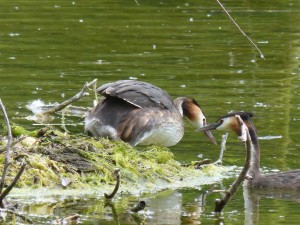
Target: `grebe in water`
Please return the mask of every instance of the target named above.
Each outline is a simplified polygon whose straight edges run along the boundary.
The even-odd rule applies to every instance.
[[[241,134],[241,128],[235,116],[235,115],[239,115],[242,119],[248,128],[251,139],[251,146],[252,150],[251,155],[251,165],[248,173],[251,177],[250,182],[249,180],[251,186],[257,188],[283,189],[289,189],[300,190],[300,169],[292,170],[284,172],[271,174],[263,174],[260,170],[260,148],[258,140],[258,137],[256,133],[256,129],[250,118],[253,117],[253,113],[241,112],[235,112],[222,117],[215,123],[208,125],[197,130],[203,131],[207,131],[216,129],[221,130],[231,130],[235,132],[239,137]]]

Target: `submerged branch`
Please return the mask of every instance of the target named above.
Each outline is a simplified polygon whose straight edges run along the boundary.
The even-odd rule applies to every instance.
[[[97,79],[95,79],[89,83],[86,83],[83,87],[81,91],[69,99],[54,107],[39,114],[39,116],[43,116],[50,115],[61,110],[67,106],[78,100],[83,97],[88,95],[87,91],[85,90],[92,86],[96,83]]]
[[[104,195],[106,199],[112,199],[114,197],[118,190],[120,185],[120,169],[116,168],[118,169],[115,169],[114,173],[116,176],[116,184],[114,189],[112,193],[108,195],[108,194],[105,193]]]
[[[245,163],[242,170],[237,178],[226,192],[223,198],[224,199],[216,199],[215,203],[215,207],[214,211],[220,213],[233,196],[237,190],[238,188],[245,178],[248,170],[250,168],[251,154],[251,138],[247,127],[242,120],[239,115],[236,115],[236,119],[237,119],[241,127],[242,133],[241,137],[243,138],[242,141],[245,141],[246,149],[246,156]]]
[[[258,47],[252,40],[241,28],[234,20],[223,5],[219,0],[216,0],[217,2],[225,13],[233,23],[238,29],[248,40],[257,50],[259,53],[261,58],[265,59],[264,55],[260,49]]]

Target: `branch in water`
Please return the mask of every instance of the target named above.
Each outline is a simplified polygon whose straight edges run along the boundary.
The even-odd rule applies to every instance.
[[[242,134],[241,136],[244,138],[246,137],[245,143],[246,147],[246,157],[244,166],[242,170],[237,178],[226,192],[223,198],[224,199],[216,199],[215,203],[215,207],[214,211],[220,213],[226,205],[231,199],[237,190],[238,188],[245,178],[248,170],[249,170],[250,166],[251,156],[251,138],[247,127],[242,120],[239,115],[236,115],[236,118],[241,126]]]
[[[258,47],[252,40],[241,28],[234,20],[231,16],[226,9],[219,0],[216,0],[219,5],[220,5],[222,9],[229,18],[238,29],[250,42],[257,50],[259,53],[261,58],[265,59],[264,55],[260,49]]]
[[[108,194],[105,193],[104,195],[106,199],[112,199],[114,197],[118,190],[120,185],[120,169],[116,168],[118,169],[115,169],[114,173],[116,176],[116,184],[114,189],[112,193],[108,195]]]

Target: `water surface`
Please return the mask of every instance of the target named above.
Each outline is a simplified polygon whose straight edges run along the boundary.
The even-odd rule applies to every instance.
[[[250,111],[255,113],[254,123],[260,137],[281,136],[282,138],[260,140],[262,151],[262,164],[267,171],[273,169],[284,170],[299,168],[300,105],[299,101],[300,47],[300,2],[296,0],[254,1],[243,0],[223,2],[233,17],[264,53],[266,60],[261,59],[258,53],[230,22],[215,1],[170,1],[140,1],[138,6],[135,1],[37,1],[33,0],[28,2],[2,0],[0,12],[0,95],[13,122],[23,125],[30,129],[36,128],[31,121],[25,120],[30,113],[25,106],[33,100],[40,99],[47,103],[60,102],[70,97],[79,91],[84,83],[97,78],[98,84],[123,79],[137,79],[154,84],[166,90],[174,97],[185,95],[194,97],[201,105],[210,122],[231,111]],[[206,206],[202,206],[197,200],[201,191],[207,187],[198,188],[202,190],[180,190],[167,194],[174,197],[170,204],[178,205],[173,220],[162,220],[156,213],[153,220],[146,217],[145,224],[213,224],[217,220],[212,213],[214,196],[210,196]],[[299,203],[295,201],[296,197],[286,199],[262,196],[256,218],[252,224],[269,224],[270,219],[273,224],[298,224],[300,217],[295,210]],[[195,133],[193,127],[186,122],[186,135],[179,144],[171,148],[178,160],[185,162],[202,158],[217,159],[219,147],[210,144],[203,134]],[[79,205],[65,208],[57,208],[52,212],[54,216],[63,216],[72,213],[84,214],[82,221],[85,224],[111,224],[114,218],[100,211],[96,211],[101,215],[95,217],[84,210],[86,203],[83,199]],[[224,223],[243,224],[251,224],[244,209],[244,199],[241,190],[223,215]],[[224,160],[225,165],[242,165],[244,157],[243,145],[236,140],[235,135],[230,135]],[[161,210],[154,207],[165,204],[169,213],[175,210],[169,210],[163,197],[154,195],[148,213]],[[82,118],[68,118],[69,122],[78,124],[77,128],[69,127],[72,132],[83,132]],[[92,97],[78,101],[77,106],[92,106]],[[117,215],[126,214],[124,207],[117,207]],[[125,219],[119,219],[119,224],[136,224]],[[97,198],[94,203],[95,208],[102,204]],[[222,133],[214,132],[219,141]],[[34,215],[39,213],[35,211],[29,211]]]

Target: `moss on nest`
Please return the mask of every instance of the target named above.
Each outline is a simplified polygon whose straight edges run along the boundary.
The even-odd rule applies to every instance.
[[[25,134],[26,138],[12,148],[12,155],[14,159],[9,171],[7,182],[9,184],[14,177],[23,161],[27,164],[26,169],[17,185],[19,187],[49,187],[51,188],[67,186],[70,188],[76,188],[100,186],[106,184],[115,184],[115,179],[113,172],[115,168],[120,168],[122,179],[122,184],[130,184],[145,182],[146,185],[159,181],[166,182],[178,181],[184,174],[187,170],[193,170],[193,166],[189,167],[183,167],[175,160],[172,152],[167,148],[155,146],[141,147],[132,147],[126,143],[119,141],[110,141],[106,139],[97,139],[81,135],[72,135],[48,128],[44,128],[39,131],[36,131],[34,137],[28,137],[28,130]],[[0,154],[0,172],[3,168],[4,154]],[[24,137],[24,129],[19,129]],[[67,185],[65,183],[66,179],[69,181]],[[29,143],[26,139],[30,139]]]
[[[69,135],[56,130],[47,129],[40,138],[36,138],[34,143],[28,144],[25,139],[12,148],[14,158],[12,166],[10,168],[7,182],[11,181],[17,172],[23,160],[27,165],[26,170],[18,183],[17,187],[41,187],[45,186],[50,187],[54,187],[61,186],[62,179],[68,178],[71,182],[70,187],[76,188],[88,185],[90,186],[114,183],[113,171],[116,167],[120,168],[122,172],[123,182],[134,182],[135,179],[143,178],[148,179],[155,179],[158,177],[166,179],[172,171],[177,172],[180,163],[174,162],[173,155],[167,148],[149,147],[142,150],[134,148],[123,142],[114,142],[104,139],[99,140],[89,137],[77,135]],[[14,135],[31,136],[32,132],[29,132],[18,126],[14,126]],[[0,154],[0,162],[4,162],[4,154]],[[168,163],[169,170],[164,174],[164,169]],[[3,167],[3,163],[0,163],[0,171]],[[35,132],[35,137],[39,132]]]
[[[38,135],[38,131],[29,131],[22,127],[15,124],[12,124],[11,127],[11,132],[13,137],[26,136],[37,137]],[[7,128],[6,126],[2,126],[4,127],[4,132],[7,133]]]

